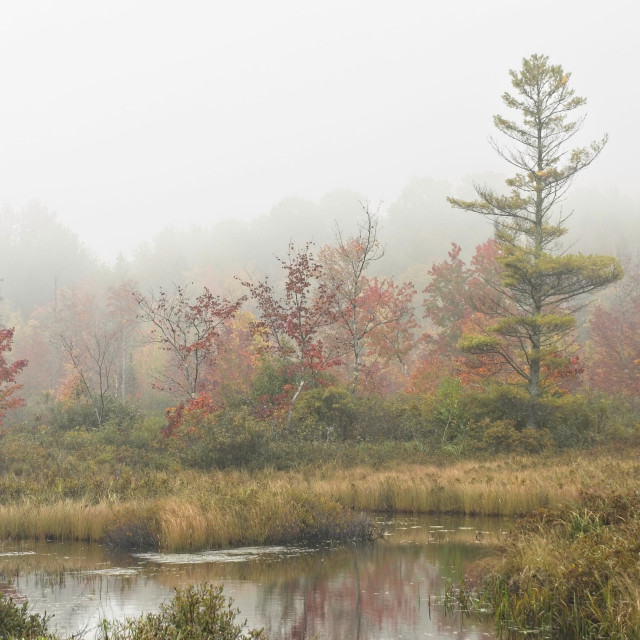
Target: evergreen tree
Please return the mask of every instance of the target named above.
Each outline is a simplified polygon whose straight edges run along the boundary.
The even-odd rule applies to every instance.
[[[519,122],[495,115],[494,126],[511,141],[509,147],[492,140],[492,145],[499,155],[517,169],[516,175],[505,182],[512,189],[508,195],[501,195],[485,187],[476,186],[478,199],[471,201],[447,198],[453,207],[479,213],[493,220],[500,251],[499,261],[503,268],[503,278],[491,300],[481,302],[497,319],[482,335],[467,335],[460,340],[459,347],[469,353],[497,353],[525,382],[529,395],[528,426],[538,426],[538,404],[557,368],[565,365],[567,338],[574,330],[576,310],[584,304],[584,295],[601,289],[622,277],[622,267],[613,257],[564,253],[558,240],[567,232],[564,224],[567,218],[558,207],[578,173],[591,164],[606,144],[607,136],[585,147],[568,150],[567,145],[583,125],[584,115],[569,121],[570,114],[584,106],[586,99],[577,96],[569,86],[570,75],[558,65],[549,65],[547,56],[535,55],[523,60],[521,71],[509,71],[514,91],[502,95],[505,105],[519,113]]]

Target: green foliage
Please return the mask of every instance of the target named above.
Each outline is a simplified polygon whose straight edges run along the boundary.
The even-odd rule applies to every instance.
[[[260,639],[265,637],[262,630],[253,629],[245,631],[246,621],[242,623],[235,622],[240,610],[233,609],[233,600],[223,595],[223,586],[206,584],[198,586],[190,585],[183,589],[176,589],[173,599],[161,605],[160,612],[128,620],[123,623],[106,623],[103,627],[104,640],[221,640]]]
[[[527,426],[541,426],[538,412],[540,400],[553,385],[553,371],[557,369],[574,327],[573,315],[581,305],[576,299],[605,287],[621,278],[623,274],[619,261],[609,256],[570,255],[563,251],[558,241],[565,233],[564,220],[559,205],[577,173],[588,166],[600,154],[607,137],[586,147],[569,151],[566,147],[580,128],[583,118],[567,121],[573,111],[584,105],[585,100],[575,96],[568,83],[570,76],[558,65],[550,65],[547,56],[535,54],[522,61],[522,70],[510,72],[514,93],[503,93],[503,103],[518,114],[519,122],[499,115],[494,117],[494,124],[512,146],[506,148],[494,141],[494,146],[500,155],[519,171],[507,181],[510,195],[501,195],[488,188],[476,187],[478,200],[470,201],[448,198],[453,207],[487,216],[495,223],[495,236],[501,252],[497,260],[502,269],[502,280],[492,284],[494,291],[486,299],[476,301],[478,309],[493,323],[486,326],[482,335],[464,336],[458,343],[460,350],[479,355],[490,353],[499,358],[523,381],[530,399],[527,416]],[[549,358],[553,359],[553,366],[546,366]]]
[[[512,421],[517,430],[525,427],[527,416],[527,409],[528,397],[526,391],[517,386],[509,386],[497,384],[491,384],[484,390],[477,392],[467,392],[462,399],[464,414],[471,423],[479,423],[486,419],[490,422],[505,420]]]
[[[354,435],[353,428],[356,412],[356,405],[353,397],[344,387],[330,386],[325,388],[319,387],[302,394],[297,401],[293,414],[292,427],[297,430],[300,435],[312,440],[328,440],[337,439],[343,441],[351,440]]]
[[[255,374],[251,382],[251,395],[254,406],[268,398],[274,398],[282,394],[282,390],[288,385],[294,385],[294,380],[289,367],[285,359],[274,356],[263,354],[260,358]]]
[[[461,403],[462,393],[462,385],[459,379],[446,376],[439,384],[436,395],[436,400],[434,408],[434,419],[439,428],[438,430],[442,433],[442,442],[443,444],[461,434],[464,429],[465,418],[463,408]]]
[[[257,468],[268,464],[270,442],[273,437],[274,425],[268,420],[258,420],[247,406],[204,415],[195,412],[185,415],[184,423],[174,437],[166,438],[165,445],[182,466],[204,469]]]
[[[508,420],[499,420],[491,422],[486,418],[479,423],[473,423],[468,426],[465,435],[465,439],[468,444],[468,448],[478,451],[483,451],[493,453],[512,453],[535,454],[551,450],[553,445],[553,438],[547,429],[541,429],[525,428],[521,430],[517,430],[514,423]]]
[[[28,605],[25,601],[20,607],[9,597],[0,592],[0,640],[8,640],[16,638],[23,638],[29,640],[42,637],[47,636],[47,629],[50,618],[46,614],[42,616],[29,613]]]
[[[44,407],[44,414],[49,424],[54,428],[60,431],[67,431],[83,429],[101,429],[108,423],[120,429],[131,429],[139,420],[142,414],[139,406],[129,401],[123,401],[113,396],[106,396],[102,420],[98,421],[94,406],[81,395],[63,402],[48,400]]]
[[[499,339],[492,336],[482,335],[474,335],[466,335],[461,337],[457,344],[458,348],[463,352],[467,353],[476,354],[492,353],[499,349],[500,343]]]
[[[538,413],[539,427],[549,433],[556,448],[584,447],[601,442],[616,441],[636,442],[638,438],[638,410],[632,403],[622,398],[608,398],[587,392],[576,395],[562,395],[546,397],[540,401]],[[528,399],[525,389],[491,384],[485,391],[465,393],[461,399],[462,410],[470,425],[466,434],[475,441],[479,439],[476,432],[480,424],[493,424],[509,421],[519,433],[525,429],[527,422]],[[532,444],[531,453],[538,447]]]

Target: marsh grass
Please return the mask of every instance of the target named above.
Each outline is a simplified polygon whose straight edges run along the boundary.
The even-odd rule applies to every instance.
[[[28,500],[23,502],[4,506],[0,505],[0,536],[4,539],[61,540],[65,541],[82,540],[92,541],[102,539],[106,525],[112,520],[117,509],[113,504],[103,503],[96,505],[87,505],[86,503],[70,500],[59,501],[52,504],[35,504]]]
[[[498,628],[505,632],[538,633],[547,637],[568,639],[611,638],[615,639],[640,638],[640,564],[637,559],[640,552],[640,493],[600,492],[591,491],[582,495],[579,509],[560,508],[540,510],[521,520],[504,543],[499,557],[484,561],[490,563],[477,572],[480,577],[467,583],[464,599],[478,603],[472,609],[490,608],[493,612]]]
[[[67,500],[48,505],[18,504],[0,507],[0,534],[4,539],[21,540],[102,541],[110,548],[125,551],[159,548],[168,551],[186,551],[248,545],[290,542],[311,542],[355,540],[372,540],[383,533],[370,516],[356,512],[326,497],[302,492],[292,486],[277,484],[276,488],[270,485],[233,488],[226,486],[224,491],[201,494],[190,492],[181,496],[170,496],[160,499],[89,505]]]
[[[377,535],[371,519],[359,514],[380,512],[507,516],[527,515],[543,508],[567,508],[573,515],[567,526],[585,534],[601,522],[603,506],[598,504],[597,497],[615,489],[621,496],[640,491],[640,467],[636,453],[628,450],[622,457],[593,452],[580,456],[498,458],[489,462],[459,461],[448,465],[398,465],[394,468],[353,467],[345,469],[335,463],[288,472],[265,469],[257,473],[242,470],[202,472],[187,470],[138,472],[139,478],[125,469],[120,471],[120,484],[126,479],[126,493],[93,494],[91,487],[104,486],[99,478],[86,478],[87,493],[79,499],[58,499],[46,493],[6,502],[0,509],[0,536],[5,539],[102,540],[119,549],[158,548],[174,551],[270,543],[370,537]],[[621,503],[607,508],[622,511],[627,507]],[[76,478],[74,483],[81,485],[84,479]]]

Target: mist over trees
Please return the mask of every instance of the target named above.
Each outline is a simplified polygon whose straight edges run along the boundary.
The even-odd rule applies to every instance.
[[[299,242],[313,241],[318,247],[332,243],[335,221],[339,222],[347,235],[355,232],[365,196],[351,191],[336,191],[328,194],[317,202],[292,197],[279,202],[269,212],[250,222],[228,220],[208,227],[189,230],[149,228],[149,238],[129,257],[121,256],[112,264],[105,264],[82,244],[82,239],[58,221],[56,215],[43,204],[34,202],[17,211],[5,206],[0,212],[0,295],[4,300],[5,311],[10,308],[26,316],[37,306],[50,303],[55,298],[56,288],[79,286],[85,280],[112,284],[133,278],[144,288],[201,280],[213,290],[232,293],[240,290],[233,276],[237,274],[268,273],[276,270],[272,256],[285,254],[290,239]],[[413,282],[419,290],[430,281],[427,273],[432,264],[445,258],[452,241],[461,246],[464,256],[471,256],[475,247],[492,235],[492,227],[481,219],[450,208],[446,201],[448,195],[464,198],[473,197],[473,183],[499,187],[507,176],[479,174],[467,177],[457,188],[445,181],[426,177],[412,179],[393,202],[381,204],[381,242],[386,248],[385,259],[372,266],[372,275],[388,275]],[[576,251],[617,255],[634,251],[640,234],[640,201],[614,192],[603,193],[587,182],[576,184],[563,204],[563,211],[579,213],[571,217],[565,244]]]
[[[430,413],[426,422],[391,429],[401,438],[425,428],[444,446],[462,441],[482,405],[492,418],[512,421],[512,429],[552,428],[559,411],[580,393],[613,392],[611,380],[630,403],[636,386],[635,269],[613,291],[603,293],[573,321],[575,306],[548,287],[550,280],[572,280],[575,294],[598,290],[621,274],[597,278],[594,263],[550,250],[565,228],[544,218],[549,211],[570,222],[565,245],[571,250],[627,255],[639,236],[640,202],[587,184],[564,192],[577,170],[591,161],[588,152],[572,156],[576,171],[564,171],[551,153],[548,166],[532,167],[503,151],[525,173],[506,180],[515,192],[504,198],[497,195],[506,177],[492,172],[466,177],[457,185],[429,177],[414,177],[391,203],[377,203],[354,191],[336,189],[316,201],[289,196],[249,223],[231,220],[189,230],[149,228],[149,238],[130,256],[119,256],[111,265],[101,261],[43,205],[34,202],[18,213],[5,207],[0,216],[1,318],[12,339],[5,344],[6,364],[29,361],[10,378],[15,393],[19,373],[20,393],[37,411],[76,412],[64,419],[102,428],[121,404],[132,402],[152,410],[169,409],[167,432],[176,438],[186,424],[230,411],[268,421],[275,433],[334,438],[374,437],[362,421],[373,398],[419,398]],[[464,336],[478,331],[495,340],[498,325],[505,338],[521,345],[526,383],[537,388],[535,413],[517,390],[523,387],[500,365],[496,349],[463,349]],[[542,306],[529,309],[521,296],[528,264],[539,276]],[[549,126],[550,140],[562,143],[574,133],[562,117]],[[505,119],[496,121],[500,129],[522,141],[525,133]],[[496,319],[495,311],[507,302],[526,312]],[[467,209],[505,217],[498,227]],[[551,323],[547,343],[531,327]],[[569,76],[559,71],[555,79],[562,90]],[[468,394],[480,394],[464,412],[462,408]],[[28,415],[17,401],[12,419]],[[625,371],[624,382],[607,371]],[[527,366],[540,374],[532,384]],[[537,193],[547,203],[538,208]],[[541,233],[542,245],[531,244]]]
[[[46,206],[37,202],[32,202],[19,211],[15,211],[5,206],[0,212],[0,267],[2,294],[18,310],[27,314],[37,305],[45,304],[54,299],[56,287],[70,286],[84,278],[95,278],[99,271],[97,260],[82,244],[78,236],[58,221],[54,213],[50,212]]]
[[[80,239],[57,221],[56,215],[40,204],[32,204],[19,213],[5,208],[0,219],[3,229],[0,244],[2,311],[4,326],[16,326],[16,358],[28,357],[32,365],[21,373],[28,394],[37,389],[54,390],[64,375],[64,365],[57,361],[52,315],[63,308],[65,296],[80,295],[87,288],[100,297],[100,292],[128,281],[144,292],[184,284],[208,287],[216,295],[238,297],[245,293],[239,280],[268,275],[276,288],[280,283],[280,268],[274,256],[285,255],[289,242],[313,241],[316,249],[335,245],[335,225],[337,221],[347,237],[356,234],[366,198],[354,192],[337,191],[316,202],[295,198],[284,199],[268,213],[250,222],[230,221],[192,230],[150,230],[150,239],[129,258],[122,256],[111,265],[103,263],[83,246]],[[445,260],[453,241],[460,247],[460,258],[467,264],[477,247],[491,235],[493,229],[479,217],[450,209],[444,197],[451,194],[471,195],[474,182],[485,181],[499,186],[502,176],[477,175],[455,189],[449,183],[428,178],[413,179],[392,204],[382,203],[379,224],[379,241],[385,256],[369,265],[370,277],[391,278],[397,283],[411,282],[418,292],[434,282],[433,267]],[[639,234],[637,213],[640,203],[614,193],[602,194],[594,187],[576,187],[563,205],[563,210],[580,212],[571,218],[567,242],[575,249],[623,254]],[[144,396],[151,380],[133,373],[133,361],[128,361],[132,379],[129,389]],[[438,328],[420,312],[415,316],[423,325],[418,333],[432,327],[431,333],[438,336]],[[413,360],[426,343],[418,341],[407,357]],[[155,362],[148,347],[136,345],[139,360],[145,352]],[[583,325],[580,334],[588,336],[587,325]],[[248,303],[247,309],[256,312],[256,307]],[[148,392],[159,399],[157,390]],[[418,340],[417,333],[409,342]]]

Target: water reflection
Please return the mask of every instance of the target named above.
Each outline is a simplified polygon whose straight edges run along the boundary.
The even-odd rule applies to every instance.
[[[91,637],[102,618],[120,618],[156,610],[161,602],[171,596],[172,588],[194,582],[222,582],[250,627],[264,627],[270,639],[299,640],[318,634],[318,638],[382,639],[387,638],[494,638],[490,628],[443,616],[442,596],[445,579],[456,580],[469,563],[490,552],[490,543],[498,536],[499,522],[455,519],[405,518],[388,523],[389,535],[374,544],[315,549],[290,547],[260,547],[189,554],[160,554],[112,555],[99,546],[44,544],[0,549],[0,589],[18,601],[26,597],[35,611],[55,614],[54,625],[64,635],[84,630]]]

